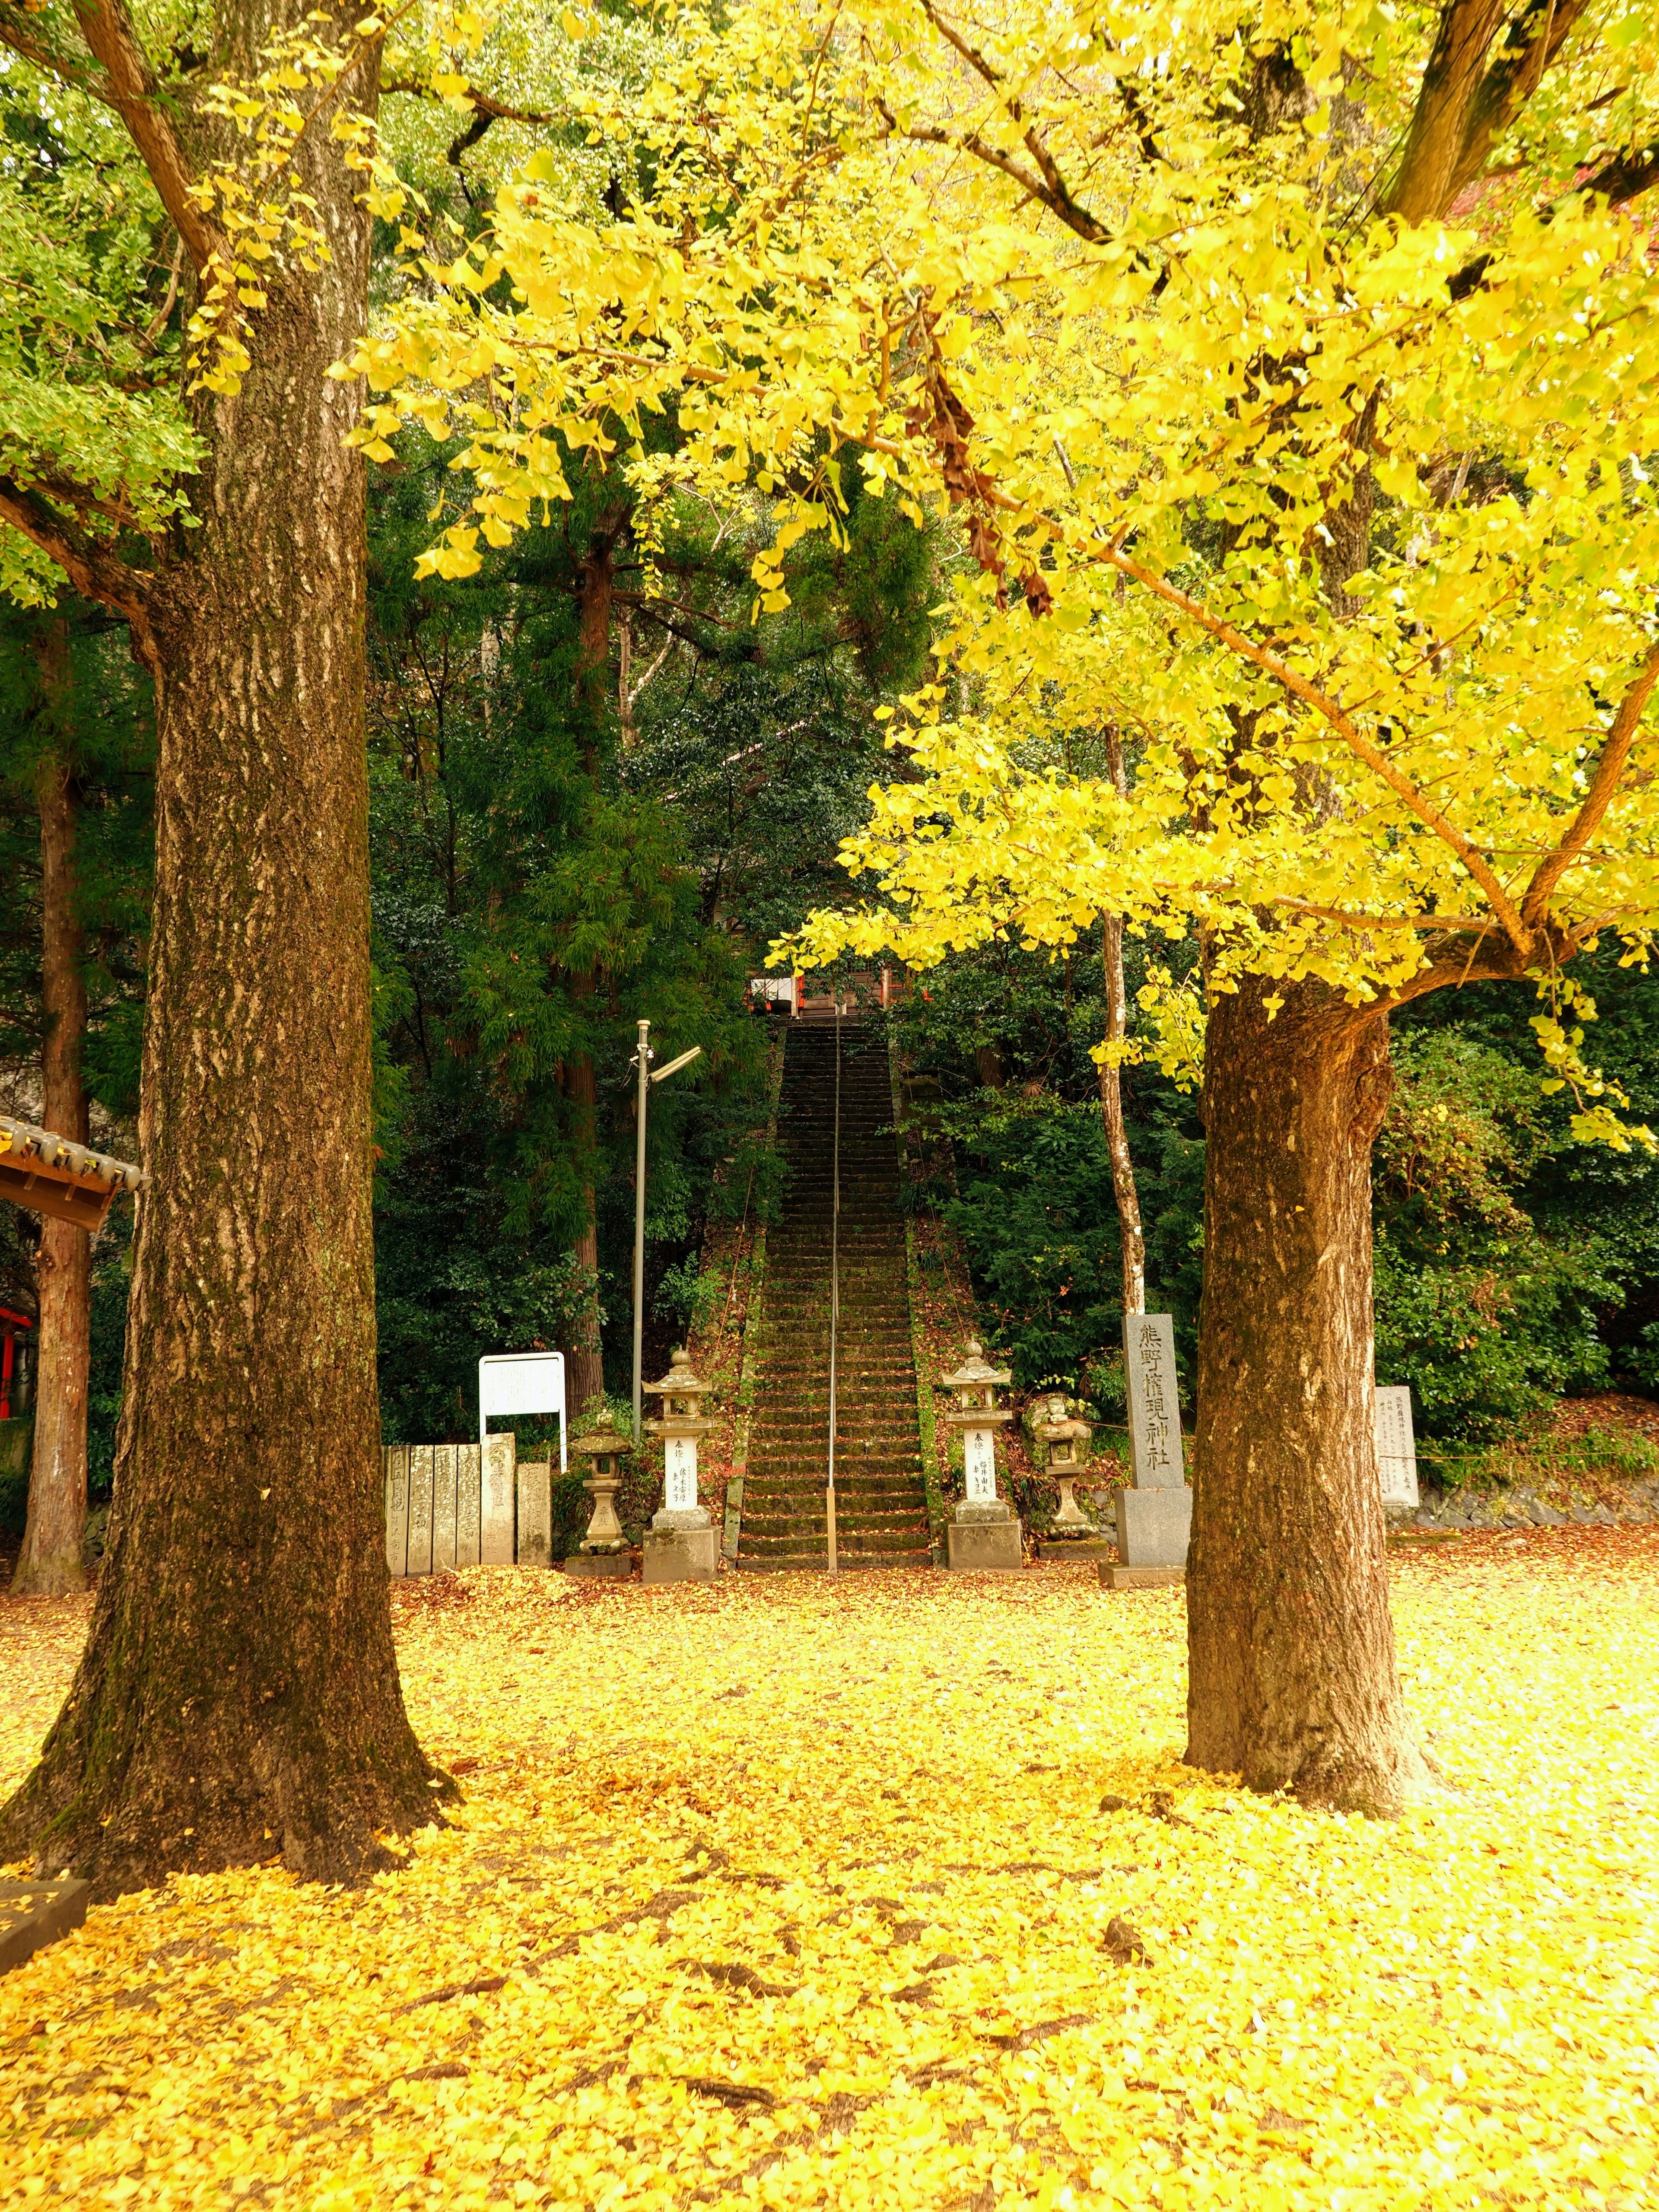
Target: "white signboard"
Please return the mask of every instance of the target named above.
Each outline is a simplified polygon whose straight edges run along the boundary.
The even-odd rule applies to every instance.
[[[1385,1504],[1402,1504],[1416,1508],[1419,1502],[1410,1390],[1407,1386],[1378,1387],[1375,1393],[1376,1443],[1382,1494]]]
[[[479,1362],[480,1443],[483,1444],[489,1418],[556,1413],[560,1423],[560,1471],[567,1468],[564,1354],[555,1352],[484,1357]]]
[[[696,1506],[696,1446],[695,1437],[671,1436],[665,1442],[665,1506],[671,1510],[690,1510]]]
[[[973,1428],[964,1431],[965,1498],[971,1502],[993,1502],[996,1497],[994,1431],[988,1428]]]

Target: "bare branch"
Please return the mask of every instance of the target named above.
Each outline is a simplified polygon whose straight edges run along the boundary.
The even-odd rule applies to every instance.
[[[129,623],[137,655],[152,672],[159,672],[160,656],[150,619],[149,575],[134,568],[57,510],[32,487],[22,486],[9,477],[0,477],[0,520],[19,531],[51,559],[82,595],[110,609]]]

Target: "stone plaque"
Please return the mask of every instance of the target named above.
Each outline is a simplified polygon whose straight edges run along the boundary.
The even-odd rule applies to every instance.
[[[550,1566],[550,1462],[526,1463],[518,1468],[518,1558],[520,1565]]]
[[[457,1448],[455,1565],[470,1566],[479,1563],[481,1546],[481,1473],[478,1447],[469,1445]]]
[[[695,1437],[672,1435],[665,1441],[665,1508],[670,1511],[688,1510],[696,1505],[696,1445]]]
[[[482,1493],[480,1523],[480,1558],[482,1564],[507,1565],[515,1563],[515,1522],[516,1440],[511,1431],[489,1437],[483,1448]]]
[[[1165,1313],[1125,1316],[1124,1345],[1133,1483],[1137,1489],[1172,1487],[1184,1485],[1178,1392],[1171,1316]]]
[[[1382,1494],[1384,1503],[1417,1508],[1419,1501],[1409,1386],[1378,1386],[1375,1393],[1376,1443]]]
[[[434,1572],[455,1567],[456,1560],[458,1446],[442,1445],[433,1448],[433,1467],[432,1565]]]
[[[394,1577],[404,1577],[407,1572],[409,1524],[409,1449],[404,1445],[385,1448],[383,1456],[386,1498],[386,1543],[388,1570]]]
[[[412,1576],[432,1572],[433,1447],[415,1445],[409,1449],[409,1499],[407,1573]]]
[[[963,1433],[965,1498],[970,1502],[990,1502],[996,1498],[995,1468],[994,1431],[988,1428],[968,1428]]]

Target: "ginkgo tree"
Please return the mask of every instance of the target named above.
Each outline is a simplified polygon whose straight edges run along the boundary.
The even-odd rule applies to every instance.
[[[112,1517],[89,1639],[74,1689],[34,1772],[0,1814],[0,1856],[91,1875],[106,1893],[165,1873],[277,1857],[309,1877],[357,1878],[385,1861],[386,1835],[426,1820],[443,1784],[409,1728],[392,1653],[381,1534],[371,1218],[370,1024],[364,708],[364,467],[351,443],[360,388],[328,374],[366,328],[374,216],[395,214],[402,193],[378,119],[382,90],[412,94],[404,166],[476,175],[483,133],[556,107],[563,33],[529,9],[493,16],[445,5],[309,9],[298,0],[0,0],[0,93],[27,123],[0,167],[0,589],[38,604],[63,582],[123,617],[158,696],[157,840],[143,1083],[141,1148],[154,1182],[140,1206]]]
[[[1659,33],[1637,0],[1469,0],[1382,9],[1364,0],[1111,0],[958,14],[933,0],[868,0],[819,7],[676,11],[676,63],[628,112],[588,98],[592,142],[650,141],[622,212],[595,221],[536,156],[498,196],[493,223],[458,251],[410,228],[404,296],[353,357],[372,387],[360,438],[378,456],[402,422],[465,434],[456,506],[428,560],[452,574],[562,497],[572,448],[638,457],[642,411],[672,405],[684,438],[673,467],[719,497],[756,485],[783,502],[776,552],[756,563],[759,604],[781,604],[781,553],[805,530],[837,528],[836,471],[848,446],[884,496],[952,509],[978,572],[948,614],[937,673],[894,724],[917,774],[881,794],[848,861],[880,879],[876,902],[820,916],[797,957],[890,947],[919,965],[998,932],[1063,945],[1104,911],[1143,931],[1197,934],[1202,955],[1207,1182],[1190,1618],[1190,1759],[1327,1803],[1388,1812],[1433,1784],[1404,1708],[1387,1602],[1372,1415],[1369,1150],[1388,1096],[1388,1012],[1430,989],[1534,976],[1553,1079],[1578,1087],[1582,1136],[1635,1141],[1581,1050],[1572,957],[1611,932],[1641,959],[1658,902],[1653,694],[1659,667],[1659,522],[1649,457],[1659,453],[1659,324],[1643,194],[1659,175]],[[1115,730],[1134,763],[1127,790],[1068,778],[1054,738],[1068,726]]]

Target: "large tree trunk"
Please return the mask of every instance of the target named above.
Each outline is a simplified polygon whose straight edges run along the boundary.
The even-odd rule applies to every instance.
[[[54,1595],[84,1589],[91,1239],[81,1226],[45,1218],[37,1262],[39,1344],[32,1463],[25,1537],[11,1585],[14,1595]],[[36,780],[42,868],[43,1121],[46,1127],[82,1145],[88,1141],[88,1109],[82,1073],[88,1002],[82,966],[84,948],[76,907],[76,793],[68,757],[72,709],[69,625],[61,617],[44,625],[38,658],[56,744],[40,763]]]
[[[1205,1279],[1200,1326],[1193,1533],[1188,1573],[1189,1620],[1188,1763],[1241,1775],[1250,1788],[1292,1790],[1305,1802],[1389,1814],[1430,1785],[1404,1707],[1389,1607],[1374,1423],[1370,1150],[1390,1090],[1386,1018],[1348,1007],[1320,986],[1246,980],[1237,993],[1216,997],[1208,1022],[1204,1099],[1206,1146]],[[1275,990],[1285,1006],[1271,1020],[1265,1000]]]
[[[156,627],[161,655],[155,888],[141,1111],[142,1156],[155,1181],[140,1209],[112,1517],[88,1649],[40,1765],[0,1817],[0,1859],[33,1847],[42,1869],[87,1871],[105,1896],[182,1869],[204,1870],[276,1857],[309,1879],[359,1880],[388,1857],[376,1836],[428,1820],[441,1778],[422,1756],[405,1717],[392,1645],[383,1542],[370,1212],[370,1079],[364,710],[364,490],[361,463],[341,442],[356,416],[359,388],[326,374],[352,349],[366,313],[368,227],[337,150],[321,130],[301,147],[301,167],[331,243],[329,267],[272,282],[240,395],[202,403],[210,448],[191,495],[199,526],[182,545]],[[240,27],[251,50],[267,27],[264,16]]]

